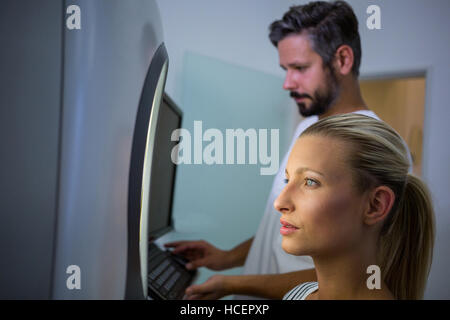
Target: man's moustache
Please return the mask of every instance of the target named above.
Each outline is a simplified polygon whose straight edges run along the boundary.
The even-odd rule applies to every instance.
[[[312,99],[312,97],[307,94],[300,94],[296,92],[290,92],[290,97],[295,98],[307,98]]]

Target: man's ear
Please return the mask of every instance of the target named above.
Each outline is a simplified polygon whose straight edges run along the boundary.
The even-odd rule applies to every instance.
[[[395,195],[391,188],[384,186],[378,186],[370,193],[369,198],[369,205],[367,210],[364,215],[364,223],[367,225],[374,225],[386,219],[388,215],[392,208],[395,201]]]
[[[346,45],[341,45],[337,50],[335,54],[334,63],[334,67],[337,73],[341,75],[346,75],[350,73],[351,73],[354,62],[354,55],[353,51],[350,46]]]

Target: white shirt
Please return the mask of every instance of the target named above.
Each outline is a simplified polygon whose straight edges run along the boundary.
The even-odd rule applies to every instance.
[[[289,155],[297,139],[302,132],[311,125],[318,121],[318,116],[311,116],[300,122],[296,129],[288,151],[284,157],[282,162],[276,175],[267,202],[264,214],[247,256],[242,275],[259,274],[277,274],[314,268],[313,259],[308,256],[296,256],[286,253],[281,246],[282,238],[280,234],[281,224],[279,220],[282,215],[274,209],[273,203],[284,187],[285,170]],[[380,120],[378,116],[373,112],[369,110],[360,110],[353,113],[365,115]],[[262,299],[258,297],[239,295],[235,295],[234,299]]]

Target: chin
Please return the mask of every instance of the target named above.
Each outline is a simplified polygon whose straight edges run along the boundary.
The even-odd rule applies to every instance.
[[[299,113],[302,115],[306,113],[308,113],[309,108],[303,103],[297,103]]]
[[[306,250],[300,246],[299,247],[298,241],[295,243],[292,242],[296,242],[290,239],[283,238],[281,246],[282,246],[282,248],[286,253],[297,256],[307,255]]]

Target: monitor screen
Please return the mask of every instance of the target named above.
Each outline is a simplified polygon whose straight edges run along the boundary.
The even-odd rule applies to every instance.
[[[171,214],[172,210],[173,194],[175,182],[176,165],[171,161],[171,151],[178,141],[171,141],[171,136],[173,131],[181,127],[181,112],[170,98],[164,94],[159,111],[154,143],[152,164],[149,193],[148,218],[148,240],[151,241],[165,233],[172,228],[172,223]]]

